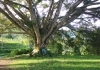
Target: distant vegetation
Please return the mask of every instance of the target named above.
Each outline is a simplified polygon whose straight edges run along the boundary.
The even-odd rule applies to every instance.
[[[0,43],[1,41],[0,46],[0,54],[5,54],[14,55],[18,55],[22,54],[29,53],[30,50],[29,41],[28,37],[24,35],[15,35],[11,34],[13,35],[9,34],[11,35],[7,34],[9,35],[6,34],[4,35],[2,35],[0,39]]]
[[[69,31],[64,30],[60,30],[56,32],[56,35],[55,33],[52,37],[51,35],[50,41],[49,39],[46,45],[47,51],[47,52],[50,56],[54,54],[55,55],[60,55],[58,54],[63,55],[100,55],[100,46],[99,48],[100,44],[99,46],[100,42],[99,44],[100,40],[100,28],[94,28],[94,30],[90,29],[84,30],[83,28],[83,30],[80,28],[78,28],[77,31],[73,31],[69,30]],[[31,53],[32,49],[33,51],[34,46],[34,42],[33,41],[31,45],[30,43],[31,39],[26,35],[10,34],[5,34],[1,36],[0,41],[1,42],[0,45],[0,53],[1,55],[6,53],[7,54],[14,55],[12,56],[16,55],[27,54]],[[36,54],[39,55],[41,54]]]

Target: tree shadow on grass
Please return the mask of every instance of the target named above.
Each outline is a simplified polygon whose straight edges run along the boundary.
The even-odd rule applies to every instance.
[[[76,55],[72,56],[68,55],[61,55],[63,56],[58,56],[54,58],[65,59],[100,59],[100,56],[98,55],[99,56],[95,55]]]
[[[75,62],[71,61],[64,61],[52,60],[48,60],[46,61],[41,62],[33,63],[35,62],[31,63],[24,63],[11,65],[11,69],[14,70],[100,70],[100,66],[99,68],[100,64],[100,60],[99,62],[95,61],[91,62],[92,61],[73,61]]]
[[[14,57],[10,58],[11,59],[35,59],[39,60],[46,59],[63,59],[61,60],[67,59],[65,60],[69,59],[67,60],[72,59],[76,59],[74,60],[78,59],[82,60],[83,59],[87,60],[85,59],[93,60],[100,59],[100,56],[94,55],[85,55],[81,56],[81,55],[74,56],[64,55],[60,55],[62,54],[55,56],[56,55],[52,55],[52,57],[46,56],[42,57],[44,56],[41,56],[37,57],[39,56],[35,57],[29,57],[29,55],[26,56],[26,54],[24,55],[18,55]]]

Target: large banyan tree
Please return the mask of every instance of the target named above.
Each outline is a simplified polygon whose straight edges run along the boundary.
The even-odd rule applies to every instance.
[[[15,27],[19,27],[21,29],[33,39],[35,43],[35,46],[39,46],[43,43],[46,43],[47,41],[50,37],[51,36],[60,28],[67,25],[68,24],[72,22],[77,19],[81,19],[84,18],[84,16],[90,18],[99,18],[100,20],[100,1],[98,0],[0,0],[0,13],[4,14],[12,23],[13,24],[17,26]],[[80,17],[81,15],[81,18]]]

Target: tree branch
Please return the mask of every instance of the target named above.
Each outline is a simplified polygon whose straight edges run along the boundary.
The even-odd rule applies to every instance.
[[[24,20],[26,20],[27,22],[28,18],[20,12],[14,8],[10,2],[7,2],[8,4],[17,15]]]
[[[28,5],[29,3],[29,8],[31,16],[31,20],[36,23],[34,25],[33,23],[33,28],[36,35],[37,40],[37,44],[40,44],[41,42],[40,43],[41,37],[39,29],[39,26],[37,22],[37,18],[36,20],[37,16],[35,6],[32,1],[33,0],[27,0]]]
[[[63,0],[60,0],[58,4],[58,5],[54,18],[52,22],[51,27],[49,31],[45,36],[45,37],[43,37],[42,41],[45,41],[46,38],[48,38],[48,37],[52,32],[56,23],[58,17],[60,12],[60,10],[62,6]]]
[[[84,14],[86,14],[90,15],[94,17],[96,17],[100,19],[100,13],[98,14],[93,13],[95,14],[92,13],[94,12],[84,12]]]
[[[52,0],[52,2],[50,6],[49,11],[47,16],[46,21],[43,26],[46,27],[46,24],[49,23],[51,17],[53,13],[54,5],[53,7],[54,3],[54,0]]]
[[[73,17],[71,16],[77,13],[78,11],[78,13],[81,12],[76,10],[76,9],[78,5],[82,2],[82,0],[78,0],[74,5],[70,7],[68,12],[66,12],[66,14],[61,20],[59,24],[57,24],[57,29],[63,26],[64,25],[71,23],[68,21],[72,20],[71,18],[73,18],[74,21],[74,19],[76,16]],[[85,7],[86,7],[86,6],[85,5]],[[83,6],[83,8],[84,8],[84,7]],[[77,11],[77,12],[76,13],[76,11]],[[71,22],[72,22],[72,21],[71,21]]]
[[[24,28],[16,23],[15,19],[14,21],[12,17],[7,14],[9,13],[7,13],[2,9],[0,7],[0,12],[4,14],[10,21],[18,27],[27,32],[28,32],[28,29],[26,28]]]
[[[11,1],[9,1],[12,5],[14,5],[12,4],[18,5],[29,10],[29,8],[24,5]]]

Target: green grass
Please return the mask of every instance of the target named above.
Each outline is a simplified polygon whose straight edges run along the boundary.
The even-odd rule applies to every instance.
[[[100,56],[92,56],[94,55],[90,56],[67,56],[63,55],[65,56],[54,56],[50,58],[51,57],[45,57],[31,58],[24,56],[19,57],[15,58],[10,58],[13,60],[12,64],[11,62],[9,67],[13,68],[11,69],[14,70],[100,70]]]

